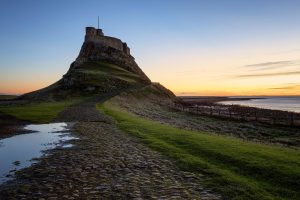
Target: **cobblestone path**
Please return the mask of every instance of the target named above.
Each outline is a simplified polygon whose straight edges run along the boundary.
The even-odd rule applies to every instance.
[[[78,122],[74,128],[74,134],[78,136],[81,140],[72,140],[74,146],[70,148],[50,150],[45,158],[41,158],[39,162],[31,167],[23,170],[17,175],[17,179],[6,184],[0,187],[0,199],[37,199],[41,200],[46,199],[52,200],[69,199],[204,199],[220,199],[220,197],[212,194],[201,187],[201,177],[193,174],[180,171],[172,162],[166,159],[156,152],[151,150],[138,142],[138,140],[129,136],[118,129],[113,121],[101,114],[94,120],[85,120],[88,122]],[[95,105],[90,104],[84,108],[95,110]],[[83,108],[73,107],[73,111],[66,111],[70,113]]]

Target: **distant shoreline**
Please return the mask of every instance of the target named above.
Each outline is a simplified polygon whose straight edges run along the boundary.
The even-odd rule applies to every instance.
[[[275,110],[291,112],[300,113],[300,96],[252,96],[254,97],[248,96],[182,96],[177,99],[182,102],[187,105],[210,106],[222,106],[226,107],[231,106],[235,106],[250,107],[269,110]]]
[[[241,101],[249,101],[247,100],[257,99],[268,100],[268,97],[264,98],[238,97],[206,97],[202,96],[198,97],[184,96],[186,97],[180,97],[174,104],[175,109],[193,113],[196,114],[202,114],[232,119],[236,120],[253,121],[262,123],[271,124],[300,127],[300,113],[295,110],[290,110],[280,109],[280,107],[263,107],[248,105],[242,105]],[[240,101],[240,103],[235,104],[234,101]],[[226,101],[230,103],[225,104]]]
[[[232,97],[214,96],[177,96],[180,98],[185,102],[195,104],[212,104],[225,101],[246,101],[256,99],[266,99],[263,97]]]

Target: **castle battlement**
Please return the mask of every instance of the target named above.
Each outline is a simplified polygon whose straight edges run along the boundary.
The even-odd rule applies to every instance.
[[[130,49],[127,45],[127,44],[122,42],[120,39],[112,37],[106,36],[104,36],[102,29],[97,29],[93,27],[86,27],[85,43],[86,42],[92,42],[100,44],[104,46],[112,47],[113,48],[121,51],[128,55],[130,55]]]

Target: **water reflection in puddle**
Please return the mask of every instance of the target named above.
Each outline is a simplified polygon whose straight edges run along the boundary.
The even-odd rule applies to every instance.
[[[29,166],[36,161],[33,160],[33,158],[37,158],[43,156],[43,151],[55,148],[67,148],[72,147],[72,144],[68,144],[67,141],[75,139],[79,139],[72,136],[68,128],[71,124],[61,123],[52,123],[51,124],[27,125],[24,129],[34,131],[34,132],[26,134],[16,135],[12,137],[0,140],[0,184],[10,179],[7,175],[12,175],[14,170],[18,170]]]

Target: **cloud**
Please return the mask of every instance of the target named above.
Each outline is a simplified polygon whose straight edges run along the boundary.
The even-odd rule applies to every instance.
[[[242,78],[261,77],[281,76],[294,75],[300,75],[300,60],[283,60],[285,61],[266,62],[253,64],[245,65],[242,67],[248,69],[249,74],[243,74],[232,76],[230,77],[235,78]],[[290,68],[290,70],[289,71],[281,72],[271,71],[271,68],[272,69],[277,69],[289,67],[294,65],[294,68]],[[270,70],[270,71],[266,71],[269,70]]]
[[[294,85],[279,87],[270,88],[268,89],[279,90],[294,89],[296,89],[300,88],[300,84],[296,84]]]
[[[256,71],[263,70],[274,69],[287,67],[292,66],[300,66],[300,60],[286,60],[284,61],[268,62],[252,64],[248,65],[246,65],[243,67],[250,68],[251,68],[255,70]]]
[[[259,77],[263,77],[278,76],[294,75],[300,75],[300,71],[292,71],[288,72],[282,72],[266,73],[252,74],[248,74],[233,76],[236,78],[244,78]]]
[[[269,62],[259,63],[255,64],[245,65],[245,67],[263,67],[267,66],[282,65],[290,64],[293,62],[291,61],[279,61],[275,62]]]

